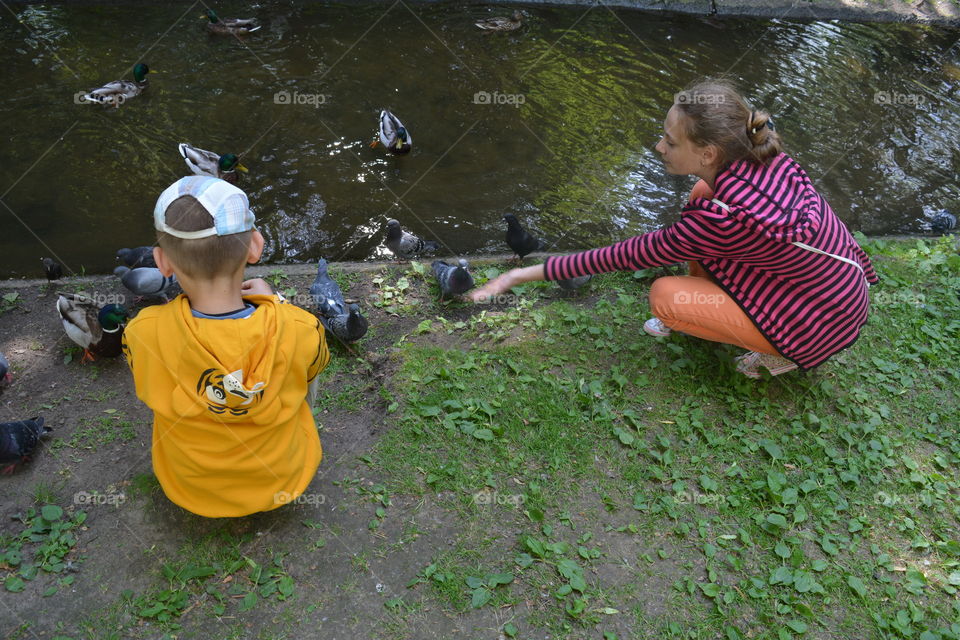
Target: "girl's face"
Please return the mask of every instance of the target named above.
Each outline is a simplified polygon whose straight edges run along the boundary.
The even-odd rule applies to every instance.
[[[679,175],[698,175],[708,169],[713,159],[712,149],[708,147],[698,147],[686,137],[681,121],[687,116],[682,115],[675,105],[669,110],[664,123],[664,134],[654,148],[662,155],[665,167],[668,173]]]

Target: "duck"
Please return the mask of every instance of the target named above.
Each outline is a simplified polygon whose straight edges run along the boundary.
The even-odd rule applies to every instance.
[[[386,109],[380,111],[379,122],[379,141],[376,137],[370,145],[373,149],[377,145],[378,141],[384,145],[389,151],[395,154],[404,154],[409,153],[412,147],[412,137],[402,123],[393,113]]]
[[[66,293],[58,293],[57,309],[67,336],[84,350],[84,355],[80,362],[93,361],[98,357],[115,357],[120,355],[122,337],[128,315],[126,309],[117,304],[108,304],[101,307],[93,300],[80,294]]]
[[[231,183],[237,182],[237,171],[245,173],[249,170],[241,164],[237,155],[232,153],[222,155],[192,146],[186,143],[179,143],[178,149],[186,164],[195,175],[208,176],[219,178]]]
[[[522,26],[523,14],[520,10],[515,10],[511,17],[497,17],[480,20],[474,24],[483,31],[500,31],[502,32],[515,30]]]
[[[157,72],[151,71],[146,63],[137,63],[133,69],[134,81],[126,80],[118,80],[108,83],[81,96],[80,102],[119,106],[129,99],[138,96],[148,85],[146,75]]]
[[[200,18],[207,18],[206,28],[208,32],[220,35],[245,35],[259,30],[261,27],[256,19],[223,18],[219,18],[213,9],[208,9],[205,15]]]

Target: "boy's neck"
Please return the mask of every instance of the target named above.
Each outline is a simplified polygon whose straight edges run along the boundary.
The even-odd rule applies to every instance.
[[[230,313],[244,308],[245,303],[242,298],[241,291],[243,276],[242,268],[238,273],[228,276],[222,276],[212,279],[195,279],[177,276],[182,288],[188,299],[191,308],[203,314],[214,315]]]

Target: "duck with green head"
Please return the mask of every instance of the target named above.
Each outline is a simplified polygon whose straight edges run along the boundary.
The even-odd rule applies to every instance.
[[[97,356],[106,357],[115,357],[121,354],[123,332],[127,318],[127,311],[119,304],[110,304],[100,307],[95,301],[80,294],[58,293],[57,308],[65,331],[70,339],[84,349],[83,361],[94,361]]]
[[[119,80],[108,83],[81,96],[80,102],[89,103],[94,103],[118,107],[128,99],[138,96],[148,86],[147,75],[153,73],[145,63],[137,63],[133,69],[134,80]]]
[[[208,32],[220,35],[244,35],[259,30],[261,27],[256,19],[220,18],[213,9],[208,9],[205,15],[200,17],[207,19],[206,28]]]
[[[186,164],[195,175],[201,175],[219,178],[232,183],[237,181],[238,176],[237,171],[246,173],[248,169],[241,164],[237,155],[232,153],[221,155],[214,152],[197,148],[185,143],[179,143],[178,149]]]
[[[398,118],[388,110],[382,110],[379,119],[379,128],[378,130],[379,140],[391,153],[398,154],[404,154],[409,153],[412,147],[412,137]],[[378,141],[376,136],[371,144],[371,147],[376,147]]]

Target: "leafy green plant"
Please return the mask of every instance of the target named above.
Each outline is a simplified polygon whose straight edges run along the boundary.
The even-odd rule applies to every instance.
[[[25,581],[35,579],[41,571],[46,573],[61,574],[68,569],[73,569],[73,562],[65,559],[78,542],[73,531],[86,521],[86,513],[81,510],[71,517],[66,515],[60,506],[49,504],[38,509],[30,508],[17,518],[25,525],[25,529],[14,537],[0,552],[0,570],[6,569],[7,574],[4,580],[5,589],[12,592],[20,592],[26,587]],[[69,576],[69,580],[61,584],[70,584],[73,578]]]

